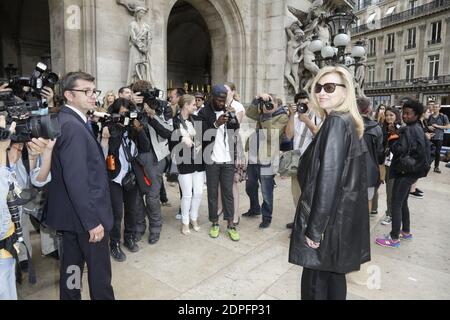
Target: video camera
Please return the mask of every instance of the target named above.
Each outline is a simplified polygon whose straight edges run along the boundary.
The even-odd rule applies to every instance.
[[[12,122],[16,122],[15,134],[11,134],[8,129],[0,129],[0,140],[6,140],[11,139],[12,142],[19,143],[25,143],[30,141],[34,138],[54,139],[60,136],[61,130],[56,114],[41,116],[33,116],[31,113],[40,109],[41,105],[38,101],[34,100],[30,102],[19,101],[12,92],[0,92],[0,112],[7,112],[6,120],[7,124],[11,124]]]
[[[162,100],[163,98],[163,94],[161,90],[155,88],[153,89],[149,89],[142,92],[141,92],[139,96],[143,97],[143,103],[148,105],[151,109],[155,110],[158,114],[163,114],[164,112],[165,107],[167,104],[167,102]],[[143,108],[143,104],[142,106],[138,106],[142,108]]]
[[[262,113],[264,109],[264,106],[267,111],[272,111],[275,107],[272,100],[266,101],[261,98],[259,98],[258,101],[259,107],[261,110]]]
[[[48,103],[42,95],[42,90],[44,87],[48,87],[54,90],[55,85],[58,83],[59,79],[58,75],[50,71],[45,63],[39,62],[30,77],[17,77],[12,79],[9,84],[8,88],[12,89],[14,94],[19,97],[26,96],[24,100],[31,101],[29,100],[34,100],[38,103],[40,103],[39,107],[42,109],[48,108]],[[25,88],[29,88],[29,90]]]

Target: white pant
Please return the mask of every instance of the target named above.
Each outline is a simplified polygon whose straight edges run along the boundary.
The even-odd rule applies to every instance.
[[[204,180],[205,174],[204,172],[195,172],[195,173],[184,175],[178,175],[179,182],[182,192],[181,208],[182,218],[182,222],[184,225],[188,225],[190,221],[197,221],[198,217],[198,211],[200,207],[203,193]]]
[[[57,245],[55,237],[51,234],[49,230],[41,227],[40,231],[41,249],[42,255],[47,255],[57,250]],[[30,257],[32,257],[32,245],[30,235],[30,233],[33,228],[30,218],[28,214],[21,213],[21,226],[22,226],[24,242],[27,247],[29,251]],[[19,261],[24,261],[28,259],[27,256],[25,246],[21,244],[19,248]]]

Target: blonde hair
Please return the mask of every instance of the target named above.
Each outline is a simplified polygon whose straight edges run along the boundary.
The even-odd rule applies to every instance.
[[[339,66],[328,66],[321,69],[312,82],[310,95],[311,99],[311,107],[315,110],[313,111],[323,119],[325,119],[327,115],[326,111],[320,107],[320,104],[314,91],[316,84],[326,75],[333,73],[339,74],[346,88],[347,92],[346,98],[341,105],[336,108],[335,107],[335,111],[343,113],[350,113],[353,119],[360,140],[363,136],[364,132],[364,122],[360,114],[357,106],[356,97],[356,93],[353,76],[349,72],[346,68]]]
[[[116,98],[115,94],[113,90],[108,90],[110,91],[107,91],[103,100],[103,104],[101,108],[101,109],[105,110],[109,110],[108,109],[112,104],[112,103],[108,105],[108,97],[112,95],[113,96],[114,96],[116,100]]]
[[[178,103],[180,110],[187,104],[191,104],[191,103],[195,102],[195,97],[191,95],[186,94],[186,95],[181,96]]]

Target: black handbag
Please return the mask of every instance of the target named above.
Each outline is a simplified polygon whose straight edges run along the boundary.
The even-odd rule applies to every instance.
[[[122,146],[125,152],[125,156],[129,164],[129,170],[122,180],[122,187],[123,187],[125,191],[130,191],[137,186],[137,179],[133,169],[132,163],[135,159],[137,157],[133,157],[131,153],[131,147],[128,147],[128,146],[125,140],[123,138],[122,142]]]

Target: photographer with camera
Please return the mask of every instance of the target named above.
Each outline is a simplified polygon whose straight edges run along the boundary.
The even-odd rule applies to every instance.
[[[10,142],[9,138],[4,140],[0,140],[0,300],[17,300],[15,265],[16,262],[14,257],[17,257],[18,248],[14,246],[15,242],[14,235],[15,229],[7,203],[7,197],[9,192],[11,180],[13,180],[12,173],[7,166],[7,151],[10,146]],[[0,129],[6,129],[6,124],[5,117],[0,115]],[[8,132],[14,132],[15,124],[13,121]],[[0,86],[0,91],[4,91],[6,86]]]
[[[249,157],[247,173],[246,192],[250,199],[250,210],[246,213],[242,215],[245,217],[254,217],[262,214],[262,223],[258,226],[262,229],[269,228],[272,221],[273,203],[273,192],[275,184],[274,178],[278,171],[281,140],[289,120],[288,116],[283,106],[279,104],[277,97],[265,93],[257,96],[250,107],[247,110],[246,114],[248,118],[257,121],[257,128],[255,133],[250,136],[247,149],[249,152]],[[262,207],[260,206],[258,192],[260,182],[263,199],[263,203]]]
[[[101,94],[95,85],[95,79],[92,75],[82,72],[72,72],[67,74],[61,82],[61,91],[64,96],[66,103],[58,115],[58,119],[61,125],[61,135],[58,139],[54,149],[51,168],[52,180],[48,186],[48,200],[44,222],[50,227],[62,234],[62,255],[60,265],[60,299],[65,300],[81,300],[80,286],[73,285],[73,277],[79,275],[77,283],[81,283],[85,262],[88,268],[88,278],[90,297],[94,300],[114,300],[114,293],[111,284],[112,275],[109,248],[109,233],[112,229],[114,221],[111,202],[108,176],[105,159],[100,145],[94,135],[90,121],[87,116],[88,112],[96,108],[96,97]]]
[[[309,106],[309,97],[308,92],[304,90],[300,90],[298,94],[295,95],[294,100],[295,105],[289,105],[289,121],[285,132],[287,139],[293,139],[293,152],[297,153],[298,157],[293,157],[297,163],[293,163],[291,164],[297,167],[298,163],[297,159],[299,159],[309,146],[318,132],[322,120],[313,113]],[[299,183],[297,179],[297,173],[291,174],[291,190],[295,208],[297,205],[301,195],[301,191]],[[285,226],[289,229],[292,229],[294,223],[290,223]]]
[[[118,98],[110,107],[108,111],[110,115],[119,115],[124,119],[117,123],[108,123],[103,130],[101,143],[107,164],[110,181],[111,200],[113,209],[114,219],[114,223],[113,228],[110,234],[110,248],[111,256],[118,262],[122,262],[126,260],[126,256],[120,247],[122,218],[124,217],[124,246],[132,253],[138,252],[139,248],[135,238],[136,230],[137,202],[141,201],[137,181],[137,176],[143,180],[143,174],[142,170],[138,170],[135,160],[139,152],[148,152],[150,144],[146,135],[143,127],[138,120],[129,118],[130,112],[136,108],[132,102],[122,98]]]
[[[173,130],[173,123],[172,112],[168,103],[159,99],[159,95],[160,91],[152,87],[151,83],[147,81],[139,81],[132,85],[132,90],[134,93],[133,100],[138,106],[144,110],[146,117],[144,124],[144,130],[150,142],[150,147],[148,152],[138,154],[138,161],[144,168],[148,179],[152,184],[140,191],[145,194],[146,209],[149,222],[150,235],[148,241],[152,245],[159,241],[162,227],[160,192],[164,169],[167,167],[168,156],[170,156],[169,143]],[[138,214],[136,224],[137,239],[140,239],[146,230],[146,226],[144,210],[137,210]],[[143,204],[139,200],[138,205]]]
[[[202,122],[203,152],[203,158],[206,166],[208,201],[209,220],[212,224],[210,231],[210,238],[218,238],[220,231],[218,209],[218,189],[220,183],[222,200],[224,211],[224,219],[227,223],[228,227],[227,232],[232,241],[240,241],[240,236],[233,221],[234,219],[234,208],[233,185],[235,170],[235,161],[237,157],[236,150],[236,132],[240,127],[233,108],[227,107],[226,102],[228,95],[228,89],[223,85],[215,85],[212,89],[212,98],[199,113],[198,117]]]

